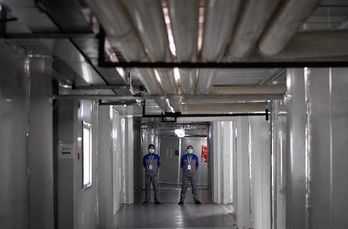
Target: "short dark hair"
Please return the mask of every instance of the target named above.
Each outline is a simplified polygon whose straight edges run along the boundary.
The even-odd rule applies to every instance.
[[[193,149],[194,149],[192,145],[190,145],[186,147],[188,148],[187,149],[190,147]]]
[[[153,144],[149,144],[148,148],[149,150],[151,146],[155,148],[155,145]]]

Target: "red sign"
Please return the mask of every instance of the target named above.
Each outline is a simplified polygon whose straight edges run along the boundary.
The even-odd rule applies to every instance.
[[[202,162],[208,163],[207,162],[207,146],[202,145],[201,161]]]

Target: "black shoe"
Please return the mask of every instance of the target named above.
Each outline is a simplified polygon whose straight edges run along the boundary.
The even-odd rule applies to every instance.
[[[177,204],[179,205],[183,205],[184,203],[185,202],[181,201]]]
[[[155,201],[155,204],[160,204],[160,202],[159,201]]]
[[[195,200],[195,204],[201,205],[200,204],[202,203],[198,200]]]
[[[148,205],[150,203],[148,201],[144,201],[143,204],[144,205]]]

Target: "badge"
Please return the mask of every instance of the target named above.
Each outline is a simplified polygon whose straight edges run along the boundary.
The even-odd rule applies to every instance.
[[[153,169],[153,165],[151,163],[149,166],[149,170],[152,170]]]
[[[191,165],[188,165],[188,170],[191,170]]]

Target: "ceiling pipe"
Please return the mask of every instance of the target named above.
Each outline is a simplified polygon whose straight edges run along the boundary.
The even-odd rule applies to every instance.
[[[127,0],[123,2],[130,14],[143,42],[147,53],[152,61],[169,61],[173,59],[170,51],[167,31],[163,13],[161,1],[157,0],[144,0],[140,1],[136,0]],[[173,69],[155,69],[155,75],[157,79],[162,86],[165,94],[177,94],[178,90],[174,75]],[[173,107],[177,111],[181,110],[179,101],[171,101],[167,103],[171,112]]]
[[[262,32],[265,28],[276,8],[279,4],[280,0],[249,0],[243,2],[243,8],[241,16],[231,42],[227,50],[226,57],[229,61],[238,60],[247,58],[254,49],[259,38]]]
[[[63,95],[53,96],[53,98],[58,99],[81,99],[98,100],[102,99],[103,100],[113,101],[132,100],[145,100],[143,99],[152,100],[158,99],[163,100],[167,98],[172,99],[177,99],[182,98],[186,102],[196,103],[195,101],[199,102],[199,101],[207,103],[207,101],[211,101],[211,103],[220,102],[224,100],[235,101],[249,101],[270,100],[274,100],[283,99],[283,94],[258,94],[248,95],[246,94],[242,95],[224,94],[220,95],[216,94],[205,95],[184,95],[186,96],[178,95],[153,95],[131,96],[115,96],[111,95],[91,94],[65,94]]]
[[[91,8],[103,26],[107,34],[107,38],[112,46],[116,46],[121,52],[127,61],[144,61],[149,62],[149,58],[145,50],[136,30],[133,25],[131,20],[124,7],[122,1],[118,0],[113,1],[103,0],[87,0]],[[139,80],[143,83],[149,93],[159,95],[163,94],[163,90],[155,76],[153,69],[139,69],[135,68],[134,72]],[[165,101],[155,100],[161,108],[167,111],[169,109]]]
[[[171,25],[172,30],[176,48],[176,55],[178,62],[185,62],[196,61],[198,44],[198,29],[199,11],[199,7],[198,0],[167,0]],[[180,82],[181,90],[182,94],[193,94],[194,92],[196,81],[196,69],[179,69],[180,75]]]
[[[162,9],[161,1],[157,0],[144,0],[140,1],[136,0],[127,0],[123,1],[132,18],[134,23],[138,30],[141,38],[145,46],[145,48],[149,56],[152,61],[168,61],[173,60],[169,48],[168,37]],[[170,94],[177,93],[177,86],[175,82],[173,71],[172,69],[160,69],[162,70],[157,70],[160,81],[166,94]]]
[[[205,0],[205,15],[202,50],[201,56],[202,62],[216,61],[220,61],[224,54],[226,47],[230,40],[232,33],[234,25],[235,26],[240,6],[241,1],[239,0],[229,1],[231,0]],[[215,76],[216,70],[204,69],[200,69],[199,76],[196,91],[197,94],[207,94],[209,93]]]
[[[348,37],[348,32],[343,30],[339,31],[324,31],[304,32],[300,32],[295,35],[283,50],[278,54],[270,57],[267,59],[284,60],[290,61],[297,60],[311,60],[315,59],[318,60],[321,58],[348,57],[348,48],[345,44],[347,43]]]
[[[258,102],[256,103],[221,103],[215,104],[217,103],[196,104],[183,105],[182,113],[184,114],[197,113],[207,113],[205,114],[214,113],[218,113],[239,112],[263,112],[268,104],[264,102]]]
[[[258,47],[261,54],[265,56],[272,56],[277,54],[281,52],[286,46],[291,39],[298,31],[301,26],[304,22],[311,14],[320,2],[320,0],[307,0],[303,1],[299,0],[290,0],[285,2],[281,9],[278,11],[269,27],[265,31],[259,43]]]
[[[247,85],[249,86],[213,86],[212,91],[213,94],[222,94],[220,95],[226,94],[233,95],[233,94],[237,95],[241,95],[245,94],[250,95],[260,95],[265,94],[269,95],[276,94],[284,94],[286,90],[286,86],[284,85],[263,85],[251,86]]]

